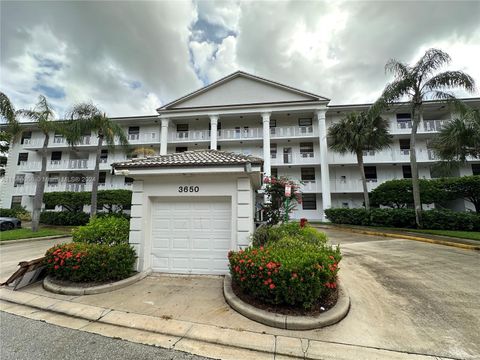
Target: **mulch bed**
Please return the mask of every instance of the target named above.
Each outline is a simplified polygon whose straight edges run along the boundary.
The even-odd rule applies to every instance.
[[[52,283],[59,286],[68,287],[87,288],[101,285],[105,285],[114,283],[124,279],[117,280],[113,280],[102,282],[76,282],[65,280],[57,279],[51,276],[50,275],[49,279]],[[135,272],[130,275],[126,278],[133,276],[137,274],[137,272]]]
[[[306,310],[304,308],[287,305],[276,305],[265,303],[253,297],[252,295],[243,293],[240,287],[236,283],[232,281],[232,289],[235,295],[245,302],[257,308],[274,313],[277,313],[285,315],[300,316],[316,316],[330,309],[336,304],[338,297],[338,289],[332,292],[330,296],[324,299],[321,299],[316,303],[310,309]]]

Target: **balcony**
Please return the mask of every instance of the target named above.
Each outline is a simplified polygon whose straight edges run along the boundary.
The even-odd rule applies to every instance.
[[[71,159],[69,160],[47,160],[47,171],[57,171],[76,170],[85,169],[93,170],[95,163],[94,161],[90,161],[87,159]],[[22,161],[18,166],[18,170],[26,172],[36,172],[41,170],[41,161]]]
[[[314,193],[321,192],[321,187],[319,183],[318,184],[316,180],[302,180],[301,182],[300,189],[302,193]]]
[[[295,164],[302,165],[315,164],[319,164],[319,159],[315,155],[315,153],[291,153],[275,154],[271,154],[271,165],[282,165]]]
[[[429,133],[436,132],[440,131],[443,127],[449,120],[424,120],[420,122],[416,133]],[[403,121],[399,122],[395,121],[391,124],[391,128],[390,130],[391,134],[411,134],[412,122],[410,121]]]
[[[272,139],[290,137],[311,137],[318,136],[314,130],[313,126],[290,126],[288,127],[275,127],[270,129],[270,134]]]
[[[343,179],[334,180],[330,179],[330,188],[331,192],[340,193],[363,192],[363,187],[361,179],[353,179],[345,180],[347,179],[341,180]],[[367,188],[369,192],[376,188],[380,183],[377,179],[367,179]]]
[[[210,131],[208,130],[191,130],[189,131],[175,131],[177,132],[171,134],[170,137],[170,141],[173,142],[178,142],[201,141],[209,141],[210,139]]]
[[[50,137],[48,147],[49,149],[54,148],[65,148],[70,146],[64,137],[54,136],[55,137]],[[78,144],[75,145],[75,147],[88,146],[96,146],[98,142],[95,138],[89,135],[84,135],[86,136],[81,137]],[[24,139],[23,148],[39,148],[43,147],[44,139]]]

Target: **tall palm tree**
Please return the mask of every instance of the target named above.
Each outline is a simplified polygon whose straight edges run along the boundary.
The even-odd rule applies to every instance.
[[[411,105],[412,125],[410,140],[410,159],[412,174],[413,193],[416,219],[417,226],[421,227],[421,213],[422,209],[419,186],[418,175],[418,168],[416,158],[416,136],[418,127],[423,117],[423,101],[427,99],[435,99],[441,101],[451,101],[456,97],[447,91],[454,88],[461,88],[470,92],[475,91],[475,84],[473,78],[467,74],[461,71],[450,71],[438,72],[442,67],[450,62],[451,58],[447,53],[437,49],[429,49],[425,53],[418,61],[415,65],[411,66],[394,59],[389,60],[385,67],[386,71],[394,74],[394,80],[386,86],[378,102],[383,104],[387,104],[407,98]]]
[[[361,174],[365,205],[366,210],[370,209],[370,204],[365,173],[364,169],[363,154],[364,150],[381,150],[390,146],[392,136],[388,133],[389,123],[379,115],[377,111],[370,109],[369,111],[357,113],[358,112],[349,113],[337,123],[333,124],[328,131],[328,136],[330,140],[329,147],[333,150],[342,154],[348,153],[352,153],[356,155],[358,166]]]
[[[1,130],[1,138],[0,153],[7,153],[10,146],[18,140],[18,137],[22,131],[21,126],[17,118],[18,113],[15,109],[13,105],[7,95],[0,91],[0,117],[5,123],[5,130]]]
[[[456,115],[454,119],[446,124],[439,133],[437,137],[433,140],[432,145],[435,152],[440,158],[448,163],[458,164],[458,162],[465,162],[467,157],[471,157],[480,159],[480,110],[471,108],[459,102],[456,107]]]
[[[102,148],[105,145],[113,150],[117,140],[120,145],[126,148],[129,144],[127,136],[123,128],[116,123],[112,121],[101,111],[94,104],[81,103],[72,107],[68,115],[69,121],[65,122],[65,127],[63,133],[68,143],[72,146],[78,145],[85,133],[94,131],[98,139],[91,195],[91,217],[95,217],[97,210],[97,197],[99,177],[99,173],[100,159]]]
[[[18,113],[24,116],[35,122],[37,126],[44,135],[43,145],[40,151],[41,161],[41,168],[40,173],[34,176],[36,187],[35,195],[33,203],[32,216],[32,223],[31,228],[33,232],[38,231],[40,215],[45,187],[46,172],[47,164],[47,151],[51,132],[54,132],[60,128],[60,122],[55,121],[55,115],[53,110],[44,96],[40,95],[37,103],[33,110],[19,110]]]

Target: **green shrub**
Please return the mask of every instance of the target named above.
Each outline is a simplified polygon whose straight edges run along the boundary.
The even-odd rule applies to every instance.
[[[273,304],[286,304],[296,306],[301,306],[308,309],[321,298],[329,295],[336,286],[336,277],[338,270],[338,264],[341,259],[340,249],[325,245],[317,245],[306,242],[297,237],[285,237],[272,244],[261,248],[252,247],[236,252],[229,252],[229,266],[233,281],[244,293],[249,294],[261,301]]]
[[[91,192],[49,192],[44,194],[44,203],[50,207],[59,205],[65,208],[67,211],[78,212],[82,211],[84,205],[89,205],[91,201]],[[121,212],[126,208],[130,207],[132,194],[131,190],[121,189],[115,190],[100,190],[97,194],[97,205],[108,210],[108,212],[116,211]]]
[[[53,225],[74,226],[85,225],[89,220],[89,214],[82,212],[77,212],[63,211],[59,212],[51,211],[45,211],[40,214],[40,223],[49,225]]]
[[[318,231],[314,228],[308,225],[301,227],[298,222],[289,222],[273,226],[262,226],[257,229],[252,236],[252,245],[256,247],[263,246],[274,243],[285,237],[293,237],[300,238],[306,242],[316,244],[323,244],[327,241],[325,234]]]
[[[15,207],[11,209],[5,209],[1,208],[0,211],[0,217],[15,217],[21,220],[22,221],[30,221],[31,219],[31,215],[25,208],[18,206]]]
[[[75,243],[57,245],[47,250],[45,257],[45,262],[48,274],[57,279],[78,282],[101,282],[124,279],[132,275],[136,257],[135,250],[127,244],[124,244],[112,246],[96,244]]]
[[[90,219],[87,225],[78,227],[79,228],[73,230],[72,234],[74,242],[79,242],[101,244],[111,245],[128,243],[129,235],[129,220],[122,217],[114,216],[105,216],[103,217],[97,217]]]
[[[403,228],[416,228],[414,209],[372,209],[368,211],[364,209],[333,209],[326,209],[325,212],[328,218],[332,223],[353,225],[374,226],[394,227]],[[430,210],[422,212],[422,216],[423,228],[428,229],[453,230],[472,230],[476,231],[480,230],[480,215],[469,212],[457,212],[449,210]]]

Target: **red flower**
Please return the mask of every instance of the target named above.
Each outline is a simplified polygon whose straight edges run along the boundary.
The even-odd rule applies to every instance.
[[[271,283],[269,287],[271,288],[269,289],[274,289],[275,288],[275,284]]]
[[[264,285],[268,285],[270,283],[266,280],[262,283],[264,283]]]
[[[54,270],[58,270],[59,269],[59,265],[55,265],[54,268]]]

